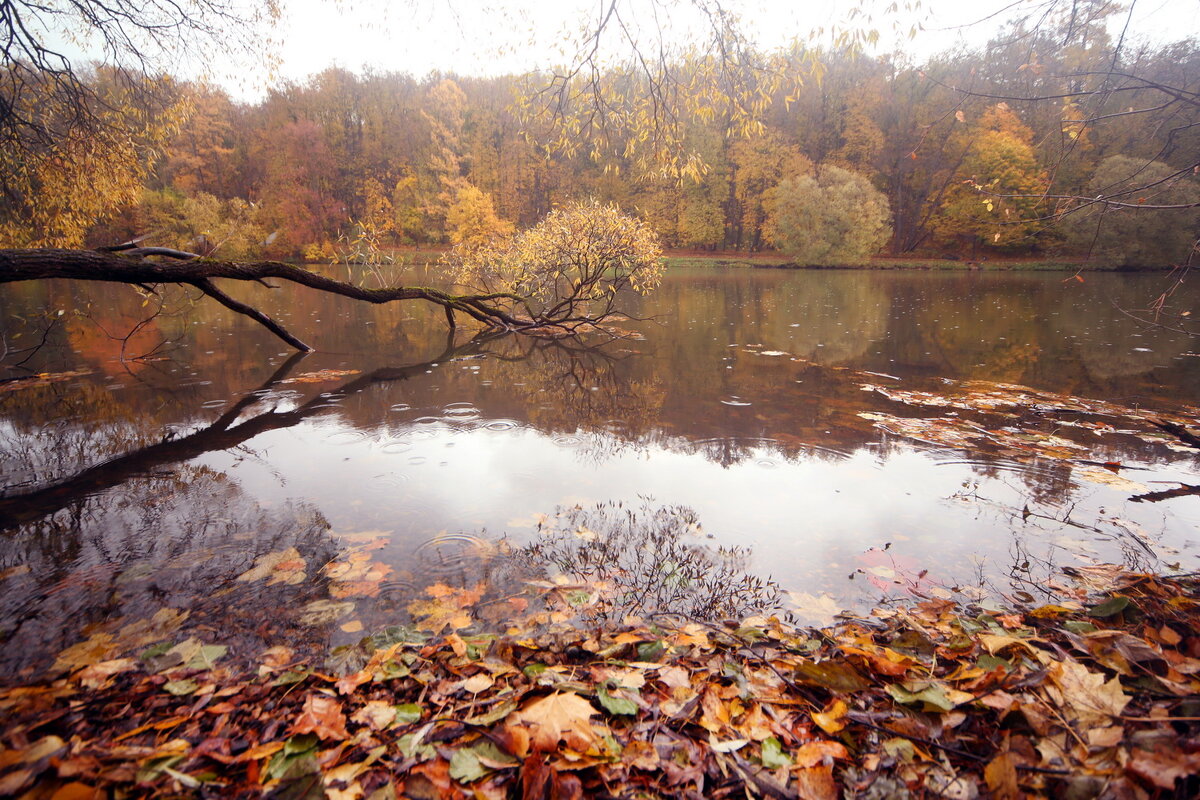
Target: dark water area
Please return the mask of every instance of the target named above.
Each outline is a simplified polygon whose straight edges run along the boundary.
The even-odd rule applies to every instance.
[[[148,300],[129,287],[48,282],[0,288],[5,368],[0,386],[0,681],[18,680],[52,665],[190,637],[229,644],[234,658],[280,642],[313,656],[341,652],[386,626],[438,629],[449,597],[462,608],[449,627],[466,631],[505,629],[502,603],[527,582],[600,578],[620,587],[632,612],[672,612],[715,618],[776,610],[812,624],[895,597],[938,596],[977,602],[1044,602],[1064,589],[1063,572],[1111,562],[1139,569],[1196,570],[1200,495],[1137,502],[1137,495],[1200,482],[1200,460],[1143,421],[1147,412],[1194,420],[1200,388],[1199,342],[1183,333],[1142,326],[1121,310],[1143,308],[1166,287],[1163,275],[1089,275],[1083,284],[1055,274],[953,274],[705,269],[673,271],[653,297],[635,298],[629,338],[549,341],[519,336],[449,336],[440,313],[416,305],[372,307],[297,288],[236,287],[320,351],[299,357],[250,321],[182,292]],[[1001,415],[951,402],[984,383],[1017,384],[1045,393],[1039,407]],[[944,426],[961,421],[997,446],[956,446]],[[1200,293],[1193,282],[1172,296],[1177,309],[1194,309]],[[1096,411],[1064,413],[1062,395],[1103,404]],[[903,426],[938,418],[926,436]]]

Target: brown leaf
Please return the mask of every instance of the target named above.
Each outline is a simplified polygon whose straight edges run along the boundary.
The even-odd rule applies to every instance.
[[[820,764],[831,765],[833,759],[849,759],[849,754],[845,746],[838,742],[823,740],[819,740],[804,744],[794,752],[793,757],[796,766],[803,769],[813,767]]]
[[[720,732],[730,721],[730,713],[724,701],[720,697],[718,685],[709,685],[705,690],[701,700],[702,715],[699,724],[708,731],[715,733]]]
[[[1200,753],[1184,754],[1178,751],[1158,752],[1135,749],[1126,768],[1129,773],[1165,790],[1173,790],[1178,779],[1200,774]]]
[[[590,717],[598,713],[589,701],[576,694],[557,692],[528,703],[525,707],[509,715],[507,721],[509,725],[523,725],[529,727],[532,746],[537,751],[547,752],[557,750],[560,739],[573,749],[583,751],[596,742],[598,738],[590,722]]]
[[[339,702],[334,698],[311,693],[305,700],[303,709],[293,725],[292,734],[315,733],[320,739],[344,739],[349,737],[345,727],[346,720]]]
[[[100,789],[78,782],[71,782],[63,785],[57,789],[49,800],[98,800],[105,795]]]
[[[793,774],[797,788],[797,796],[806,800],[838,800],[839,793],[833,777],[831,764],[797,769]]]
[[[814,712],[810,714],[815,723],[828,734],[836,734],[846,726],[845,716],[848,710],[848,704],[843,699],[835,699],[821,712]]]
[[[1103,674],[1090,672],[1081,664],[1071,661],[1051,663],[1048,673],[1055,686],[1050,688],[1058,695],[1068,717],[1086,725],[1106,724],[1111,718],[1119,716],[1130,699],[1124,692],[1118,677],[1105,682]]]
[[[649,771],[657,770],[661,762],[656,748],[649,742],[641,740],[632,740],[624,748],[621,755],[622,762],[631,767]]]
[[[1012,754],[1006,751],[996,756],[985,768],[984,777],[988,787],[998,800],[1016,800],[1021,796],[1017,781],[1016,764]]]
[[[395,721],[397,714],[395,706],[387,701],[377,700],[370,700],[350,717],[353,721],[368,725],[373,730],[382,730],[388,727]]]

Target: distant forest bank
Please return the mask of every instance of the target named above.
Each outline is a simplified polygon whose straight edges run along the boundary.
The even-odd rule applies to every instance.
[[[1134,271],[1135,268],[1089,261],[1079,257],[1058,257],[1031,255],[1019,256],[990,254],[973,256],[950,253],[931,255],[877,255],[831,264],[805,264],[784,253],[776,251],[747,252],[730,250],[667,249],[663,254],[668,269],[717,267],[728,268],[777,269],[931,270],[942,271],[1062,271],[1074,273],[1084,271]],[[445,255],[450,252],[449,248],[400,247],[390,251],[389,255],[397,263],[436,269]],[[1157,267],[1138,267],[1135,271],[1169,271],[1178,267],[1165,263]]]
[[[982,48],[949,51],[916,65],[905,57],[795,48],[770,54],[772,74],[793,76],[789,90],[762,97],[755,124],[740,130],[718,111],[731,99],[710,81],[714,65],[702,59],[674,65],[675,84],[710,86],[712,107],[682,92],[650,118],[622,116],[621,137],[595,120],[565,133],[560,123],[587,116],[585,86],[565,93],[553,119],[523,106],[535,76],[359,74],[333,67],[302,83],[279,85],[257,104],[238,103],[220,88],[163,77],[144,92],[129,87],[149,79],[98,66],[89,79],[113,140],[93,137],[56,149],[32,141],[1,156],[0,247],[99,247],[150,234],[149,243],[235,260],[265,258],[361,264],[398,247],[443,248],[492,240],[536,225],[554,209],[583,198],[616,205],[651,226],[675,262],[944,269],[1158,268],[1190,262],[1200,228],[1200,104],[1169,87],[1191,87],[1200,73],[1200,40],[1193,38],[1162,46],[1119,44],[1108,34],[1104,13],[1083,23],[1073,17],[1032,31],[1008,30]],[[593,79],[622,97],[641,98],[638,74],[616,66]],[[679,169],[646,155],[668,123]],[[22,99],[34,108],[37,93],[53,87],[36,85]]]

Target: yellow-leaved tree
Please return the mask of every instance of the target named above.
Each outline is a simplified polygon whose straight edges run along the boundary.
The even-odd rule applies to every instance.
[[[999,248],[1029,246],[1042,228],[1045,210],[1039,195],[1046,190],[1048,177],[1038,163],[1033,147],[1033,131],[1003,102],[986,110],[974,124],[968,123],[959,136],[967,138],[969,145],[953,184],[946,193],[933,221],[934,234],[944,239],[965,239],[974,246],[983,245]]]
[[[48,96],[38,112],[42,126],[63,131],[61,136],[52,140],[29,140],[23,146],[0,148],[0,168],[5,190],[0,206],[0,247],[77,247],[83,245],[86,232],[97,223],[106,221],[123,208],[137,203],[162,147],[175,135],[187,120],[193,106],[187,95],[176,93],[169,79],[156,80],[154,87],[129,85],[131,78],[114,70],[100,70],[94,78],[93,96],[86,99],[95,127],[83,128],[56,118],[68,112]],[[52,83],[38,86],[41,91],[54,92]],[[24,102],[38,104],[26,95]]]
[[[617,207],[594,200],[575,201],[552,211],[541,223],[516,235],[483,247],[458,248],[450,255],[455,262],[457,280],[475,291],[507,298],[535,323],[571,328],[602,321],[615,315],[620,294],[628,291],[644,295],[658,286],[664,270],[659,239],[648,224],[622,213]]]
[[[495,211],[492,195],[484,192],[472,184],[467,183],[457,190],[454,201],[448,208],[446,218],[449,237],[454,245],[471,250],[488,246],[497,240],[510,236],[514,229],[512,224],[500,218]]]

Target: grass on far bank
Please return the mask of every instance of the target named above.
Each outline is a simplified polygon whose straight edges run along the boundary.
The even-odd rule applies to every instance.
[[[666,255],[668,268],[726,267],[742,268],[832,269],[932,270],[951,271],[1065,271],[1112,269],[1088,264],[1077,258],[1064,257],[1014,258],[948,258],[932,256],[906,256],[902,257],[878,256],[832,265],[800,265],[784,254],[773,252],[749,253],[734,251],[701,252],[691,251],[667,251]]]

